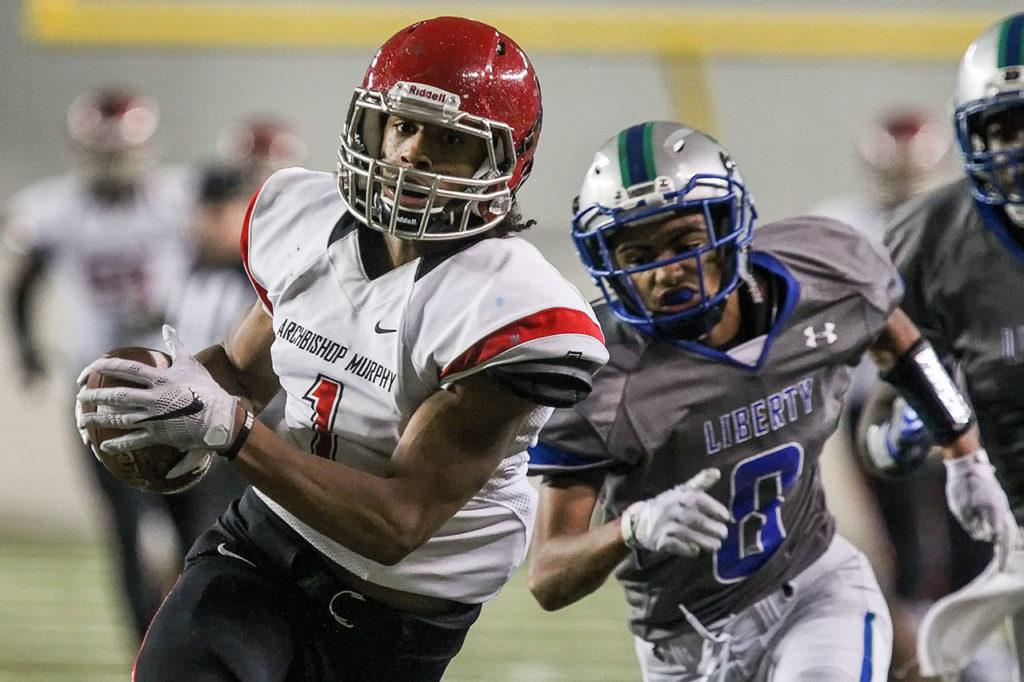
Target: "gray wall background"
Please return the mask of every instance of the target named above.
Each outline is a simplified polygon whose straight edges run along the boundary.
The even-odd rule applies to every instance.
[[[211,158],[218,132],[241,115],[263,110],[287,117],[310,143],[310,168],[333,169],[338,130],[353,86],[360,80],[371,53],[236,50],[54,49],[27,43],[19,32],[20,1],[0,0],[0,201],[33,180],[62,171],[67,160],[63,125],[68,104],[84,88],[116,82],[132,84],[152,95],[162,107],[160,136],[166,162],[185,163]],[[955,62],[941,63],[775,59],[712,59],[708,72],[720,139],[733,153],[766,221],[803,211],[825,196],[864,190],[866,184],[852,150],[856,134],[880,109],[914,103],[945,117],[955,72]],[[589,287],[568,242],[568,206],[594,148],[622,127],[644,119],[673,117],[663,68],[656,58],[579,56],[538,53],[531,54],[544,86],[545,120],[536,169],[520,197],[528,214],[541,220],[530,236],[575,283]],[[0,392],[0,525],[39,524],[91,528],[91,507],[71,443],[71,425],[55,416],[68,414],[68,369],[30,395],[17,389],[11,353],[0,353],[0,370],[8,379],[7,390]],[[776,1],[772,2],[718,2],[715,6],[879,8],[952,9],[1008,13],[1020,9],[1019,1],[912,0],[907,2]],[[61,333],[59,306],[72,303],[47,299],[44,318],[47,344],[59,355]],[[657,11],[658,3],[630,3],[638,11]],[[0,275],[8,276],[10,261],[0,256]],[[6,318],[0,321],[0,339],[9,334]],[[589,3],[571,2],[583,12]],[[433,14],[424,2],[424,17]]]

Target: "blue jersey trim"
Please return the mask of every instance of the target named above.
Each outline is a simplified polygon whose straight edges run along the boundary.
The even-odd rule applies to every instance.
[[[1019,261],[1024,262],[1024,249],[1013,237],[1009,232],[1006,226],[998,212],[998,207],[975,200],[975,203],[985,225],[999,240]]]
[[[741,362],[727,353],[696,342],[673,339],[665,339],[672,344],[718,362],[722,362],[752,372],[758,372],[766,361],[773,341],[784,328],[799,299],[800,291],[800,284],[789,272],[781,262],[765,252],[752,252],[749,257],[749,261],[753,266],[758,267],[781,279],[785,287],[785,296],[772,327],[768,332],[761,353],[753,365]]]
[[[875,613],[870,611],[865,613],[864,623],[863,646],[863,656],[860,677],[860,682],[872,682],[873,670],[873,635],[872,624],[875,617]]]
[[[577,455],[557,448],[547,444],[538,442],[537,444],[528,448],[529,460],[529,475],[598,469],[612,464],[614,460],[606,459],[598,459]]]

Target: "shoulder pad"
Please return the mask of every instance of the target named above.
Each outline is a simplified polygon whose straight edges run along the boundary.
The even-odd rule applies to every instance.
[[[333,174],[291,168],[276,172],[252,198],[244,220],[241,238],[242,259],[247,274],[268,313],[273,311],[273,305],[281,288],[294,272],[326,249],[331,230],[346,209],[336,187]]]
[[[753,244],[754,251],[767,253],[780,261],[797,280],[801,289],[801,298],[819,296],[824,300],[834,300],[836,296],[853,289],[858,292],[869,306],[885,313],[891,312],[898,304],[903,292],[902,282],[888,254],[879,243],[845,223],[820,216],[801,216],[761,226],[755,233]],[[837,287],[845,291],[837,293]]]
[[[526,241],[516,236],[484,240],[454,255],[419,281],[410,308],[416,331],[414,358],[418,365],[434,372],[443,385],[491,366],[513,362],[570,358],[592,366],[594,371],[608,360],[603,335],[590,306],[575,288]]]

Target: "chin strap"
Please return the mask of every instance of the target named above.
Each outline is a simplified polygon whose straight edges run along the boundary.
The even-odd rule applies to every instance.
[[[725,304],[724,300],[717,305],[707,310],[703,314],[666,324],[653,323],[653,326],[657,333],[669,339],[685,341],[692,341],[701,342],[714,327],[720,322]]]
[[[748,262],[748,253],[747,249],[742,249],[738,254],[738,271],[741,278],[748,288],[752,299],[754,303],[759,305],[764,303],[764,296],[755,276],[749,267]]]

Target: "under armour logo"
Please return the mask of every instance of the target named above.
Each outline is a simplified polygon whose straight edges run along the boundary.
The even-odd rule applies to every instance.
[[[835,333],[835,324],[832,322],[826,322],[822,331],[816,331],[812,325],[807,326],[803,331],[806,338],[806,346],[810,348],[817,348],[820,341],[824,341],[827,346],[837,341],[838,337]]]

